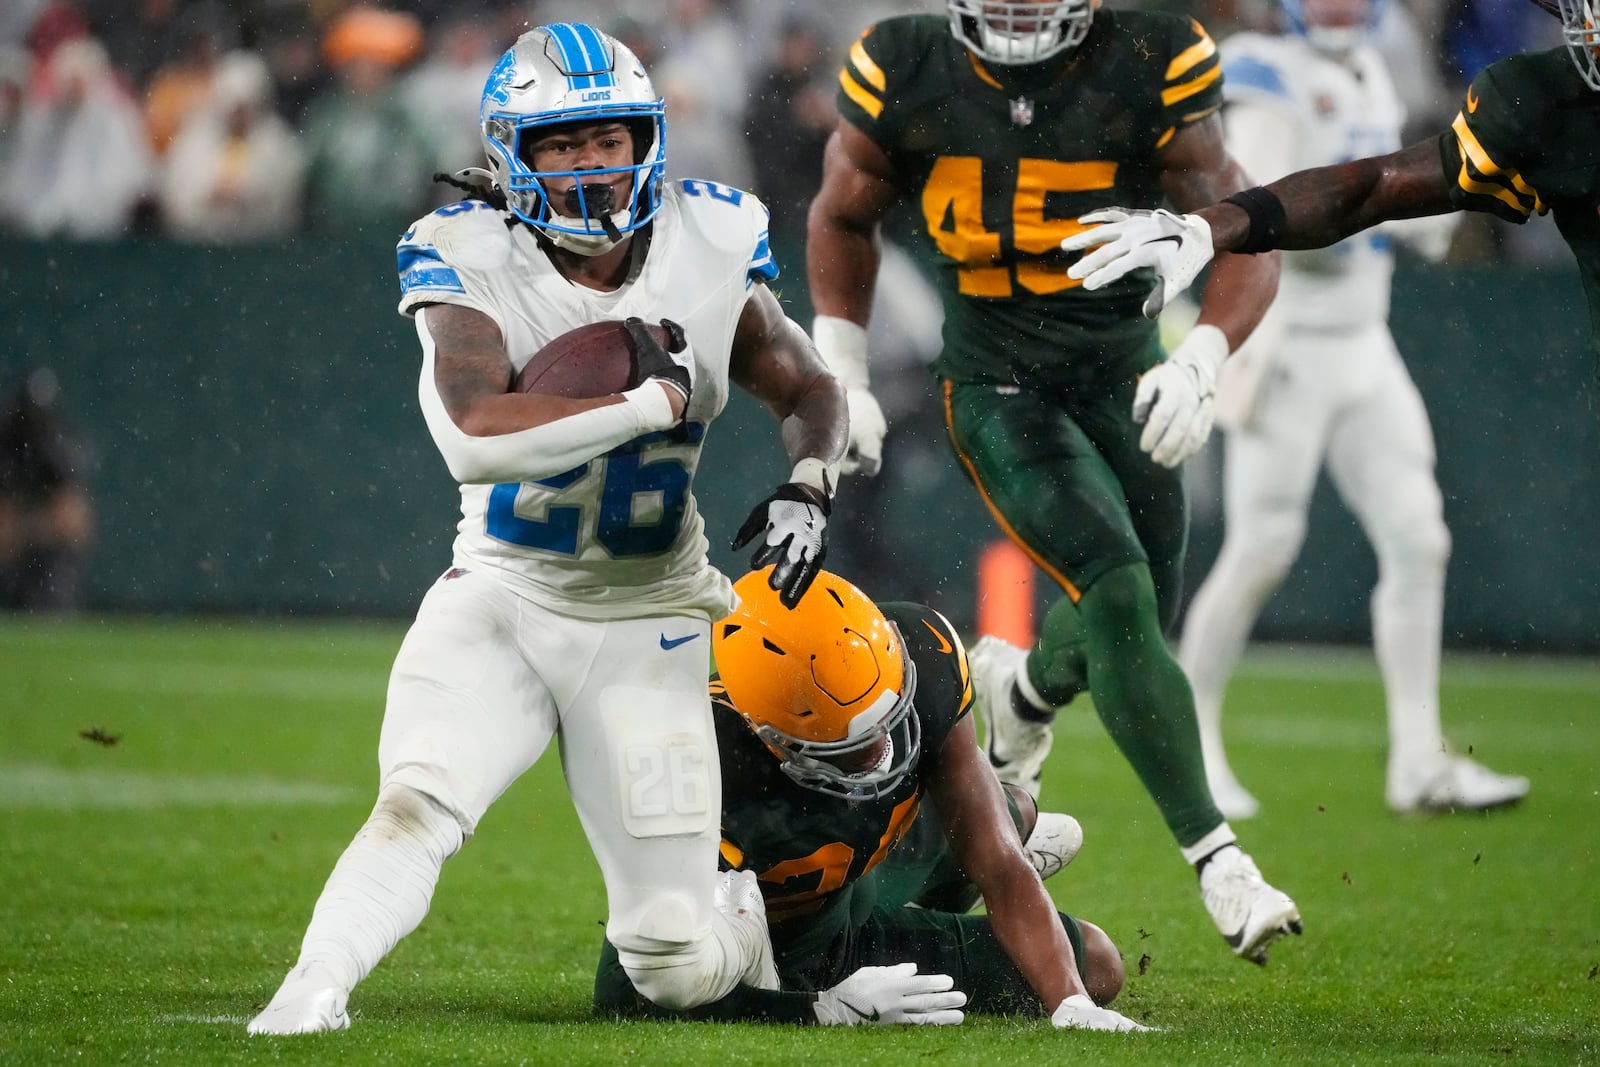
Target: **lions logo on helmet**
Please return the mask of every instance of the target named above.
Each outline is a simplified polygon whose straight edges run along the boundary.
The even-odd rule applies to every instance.
[[[921,723],[914,710],[916,673],[899,632],[866,595],[838,576],[822,570],[794,609],[782,605],[764,570],[749,573],[733,586],[741,601],[737,610],[713,626],[713,652],[722,683],[733,706],[781,761],[784,774],[802,786],[837,797],[866,800],[892,792],[915,766],[920,755]]]
[[[541,26],[522,35],[498,61],[487,78],[480,105],[480,123],[491,181],[516,216],[545,233],[557,245],[585,255],[598,255],[618,244],[623,235],[646,225],[659,209],[664,172],[665,110],[638,58],[622,43],[591,26],[564,23]],[[610,120],[627,125],[635,144],[632,166],[580,171],[535,171],[531,165],[533,143],[557,126]],[[631,192],[625,205],[614,205],[610,186],[592,179],[631,172]],[[551,202],[545,182],[570,177],[577,185],[559,204]]]
[[[999,65],[1023,65],[1037,63],[1077,46],[1087,35],[1100,0],[946,0],[951,30],[957,40],[982,60]]]

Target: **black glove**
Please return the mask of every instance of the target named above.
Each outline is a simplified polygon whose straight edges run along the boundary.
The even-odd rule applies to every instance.
[[[776,563],[768,581],[772,589],[779,591],[781,603],[792,609],[797,604],[816,576],[826,555],[826,523],[831,511],[831,501],[825,493],[813,486],[792,482],[782,485],[755,507],[738,531],[731,546],[735,550],[743,548],[760,534],[765,533],[764,541],[751,558],[751,569],[755,570]]]
[[[641,318],[634,316],[623,321],[632,339],[634,348],[633,385],[637,386],[652,378],[663,379],[672,383],[683,392],[686,406],[692,392],[691,353],[674,360],[673,354],[686,353],[688,347],[685,332],[680,325],[670,320],[662,319],[660,325],[668,334],[668,345],[664,349]]]

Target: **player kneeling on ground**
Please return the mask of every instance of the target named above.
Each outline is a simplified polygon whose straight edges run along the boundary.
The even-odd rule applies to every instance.
[[[1057,912],[1041,882],[1072,859],[1082,832],[1070,816],[1039,812],[1025,790],[1000,785],[976,740],[966,651],[948,622],[932,608],[907,603],[876,605],[851,584],[824,570],[793,611],[784,609],[762,572],[751,573],[735,585],[741,607],[713,626],[713,649],[720,675],[711,683],[723,784],[721,857],[728,866],[757,875],[782,988],[775,991],[742,984],[721,999],[677,1017],[826,1024],[960,1023],[964,1012],[1032,1014],[1048,1011],[1057,1027],[1127,1031],[1147,1028],[1105,1007],[1121,990],[1125,975],[1117,948],[1099,927]],[[633,989],[609,941],[603,947],[594,993],[597,1011],[615,1014],[666,1015]],[[966,914],[981,894],[988,914]]]

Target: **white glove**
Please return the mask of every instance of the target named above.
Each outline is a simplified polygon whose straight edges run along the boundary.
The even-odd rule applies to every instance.
[[[835,483],[834,470],[819,460],[807,457],[794,466],[790,480],[756,505],[734,536],[731,548],[737,552],[763,534],[751,561],[752,571],[774,564],[768,580],[771,588],[780,592],[780,602],[792,610],[820,571],[827,549],[827,525]]]
[[[1076,1029],[1115,1032],[1150,1032],[1155,1029],[1136,1022],[1110,1009],[1098,1007],[1086,994],[1077,994],[1062,1001],[1051,1016],[1052,1025],[1057,1028]]]
[[[1133,421],[1145,424],[1139,446],[1156,462],[1170,469],[1177,466],[1203,446],[1213,426],[1215,385],[1218,372],[1229,351],[1229,342],[1216,326],[1202,325],[1194,327],[1167,359],[1143,374],[1139,381],[1132,409]]]
[[[916,963],[908,962],[890,966],[862,967],[830,989],[819,992],[814,1008],[817,1021],[823,1025],[902,1024],[925,1025],[958,1025],[965,1019],[961,1007],[968,1001],[965,993],[953,989],[953,978],[942,974],[918,975]]]
[[[812,338],[819,355],[845,389],[849,418],[849,439],[846,454],[839,468],[840,473],[875,476],[881,468],[883,442],[887,429],[886,420],[878,403],[869,388],[867,342],[867,332],[863,327],[849,320],[833,316],[818,316],[813,321]]]
[[[886,419],[875,396],[866,389],[850,389],[846,393],[849,422],[849,439],[847,449],[839,468],[841,473],[874,476],[881,470],[883,445],[887,430]]]
[[[1100,224],[1062,240],[1062,250],[1079,251],[1099,246],[1068,268],[1069,277],[1083,281],[1085,290],[1100,290],[1140,267],[1153,267],[1160,279],[1143,306],[1145,316],[1154,318],[1168,302],[1187,288],[1213,255],[1210,225],[1198,215],[1178,215],[1164,209],[1152,211],[1106,208],[1078,217],[1082,224]]]

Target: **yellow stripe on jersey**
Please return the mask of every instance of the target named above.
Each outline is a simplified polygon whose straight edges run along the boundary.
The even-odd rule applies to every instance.
[[[1539,195],[1516,171],[1503,168],[1490,157],[1468,125],[1464,114],[1459,112],[1451,126],[1460,147],[1463,163],[1456,181],[1463,191],[1476,195],[1486,195],[1501,201],[1523,216],[1536,212],[1543,213],[1546,209]]]
[[[724,860],[732,867],[736,869],[740,867],[743,861],[744,852],[723,838],[719,844],[719,851]]]
[[[1164,106],[1170,106],[1202,91],[1222,76],[1222,67],[1219,65],[1187,82],[1169,87],[1162,92],[1162,102]]]
[[[977,76],[989,86],[1004,91],[1004,86],[991,74],[983,66],[969,49],[966,54],[970,65]]]
[[[1165,73],[1165,80],[1171,82],[1181,77],[1198,64],[1216,54],[1216,45],[1197,21],[1190,19],[1191,26],[1200,39],[1180,53],[1171,61]]]
[[[874,95],[853,78],[848,70],[842,68],[839,75],[840,85],[848,97],[865,111],[873,119],[879,118],[884,106],[883,101]]]
[[[1160,137],[1156,143],[1156,149],[1164,148],[1171,140],[1176,132],[1176,127],[1169,127]]]
[[[849,58],[859,75],[869,84],[881,93],[886,89],[886,76],[880,67],[875,63],[867,52],[861,40],[857,40],[852,46],[849,52]]]

